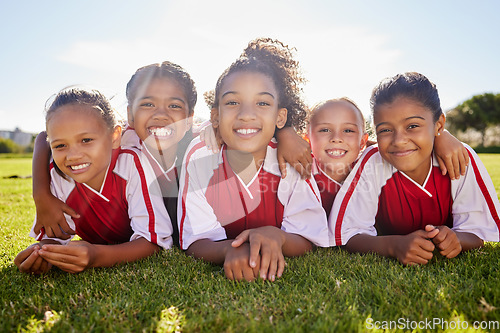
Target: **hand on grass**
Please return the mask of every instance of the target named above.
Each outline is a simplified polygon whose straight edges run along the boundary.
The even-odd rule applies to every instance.
[[[247,242],[238,247],[229,247],[226,253],[223,267],[224,267],[225,274],[228,279],[240,281],[244,280],[248,281],[252,281],[259,277],[259,264],[252,268],[249,264],[249,260],[250,246]]]
[[[283,180],[286,176],[286,163],[287,163],[294,167],[297,172],[301,175],[302,179],[307,179],[311,177],[311,171],[312,161],[311,148],[308,142],[303,139],[290,127],[285,127],[278,131],[277,132],[278,143],[277,156],[280,170]]]
[[[75,231],[70,228],[63,213],[69,214],[72,218],[78,218],[81,216],[65,203],[51,194],[50,195],[46,195],[39,198],[35,199],[36,211],[36,223],[33,231],[37,234],[40,233],[42,226],[45,230],[45,234],[49,237],[55,237],[61,239],[66,239],[70,238],[70,235],[75,234]]]
[[[441,226],[435,227],[428,224],[425,228],[426,231],[439,230],[438,234],[432,238],[433,243],[435,244],[441,254],[447,258],[453,258],[462,252],[462,247],[456,233],[447,226]]]
[[[447,172],[451,180],[460,179],[460,175],[465,175],[467,165],[469,164],[469,156],[467,150],[460,141],[453,136],[448,131],[443,131],[441,135],[435,139],[434,151],[441,170],[444,176]]]
[[[432,259],[435,246],[431,239],[439,233],[438,229],[430,231],[420,230],[397,238],[394,245],[394,255],[402,264],[407,265],[426,264]]]
[[[40,245],[39,243],[35,243],[30,246],[26,249],[22,251],[15,257],[14,262],[21,272],[31,274],[42,274],[46,273],[51,269],[52,265],[39,255]]]
[[[39,253],[40,256],[53,265],[58,267],[62,270],[71,273],[77,273],[91,267],[96,258],[96,246],[85,241],[72,241],[65,245],[55,245],[51,244],[47,245],[43,245]]]
[[[271,226],[245,230],[237,236],[231,245],[234,247],[238,247],[247,242],[250,244],[249,266],[253,268],[260,266],[259,274],[262,279],[266,280],[275,281],[276,278],[280,278],[282,275],[286,264],[282,249],[285,239],[282,230]]]

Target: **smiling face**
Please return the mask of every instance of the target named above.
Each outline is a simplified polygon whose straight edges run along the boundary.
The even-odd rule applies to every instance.
[[[379,105],[374,113],[374,119],[379,149],[381,156],[396,168],[404,173],[418,183],[422,185],[429,171],[435,136],[443,130],[445,121],[444,115],[441,115],[438,121],[434,122],[432,112],[414,100],[404,97],[398,97],[392,103]]]
[[[140,139],[145,143],[150,151],[155,155],[160,152],[172,162],[175,158],[178,143],[183,137],[187,131],[191,128],[192,118],[188,116],[189,112],[188,100],[182,87],[174,81],[164,78],[155,78],[149,82],[147,86],[142,89],[138,89],[133,102],[128,108],[128,117],[129,123],[135,130]]]
[[[234,72],[225,78],[220,90],[219,107],[212,110],[214,126],[218,128],[221,136],[228,148],[228,152],[237,151],[252,154],[256,162],[264,159],[268,144],[274,135],[276,127],[282,128],[286,121],[288,111],[284,108],[278,108],[279,102],[279,96],[272,79],[265,75],[257,72],[245,72]]]
[[[98,192],[101,188],[106,172],[111,160],[112,150],[119,147],[121,130],[118,126],[111,131],[96,111],[91,106],[74,104],[69,104],[60,107],[51,114],[47,121],[47,133],[54,161],[63,173],[80,183],[85,183]]]
[[[358,157],[361,150],[365,147],[368,136],[364,130],[364,122],[358,110],[350,103],[341,100],[327,102],[315,111],[311,119],[308,134],[311,144],[312,151],[316,160],[323,171],[336,181],[341,182],[346,178],[352,165]]]

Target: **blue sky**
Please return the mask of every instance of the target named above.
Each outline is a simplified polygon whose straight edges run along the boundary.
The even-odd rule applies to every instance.
[[[297,55],[308,82],[305,88],[305,97],[309,104],[335,97],[348,96],[357,102],[365,114],[369,114],[369,99],[371,90],[382,78],[406,71],[420,71],[438,85],[443,109],[448,110],[474,95],[486,92],[500,93],[500,1],[372,1],[366,0],[338,1],[271,1],[192,1],[117,1],[21,1],[0,2],[0,95],[0,130],[18,127],[27,132],[38,132],[44,129],[44,107],[46,100],[60,89],[73,84],[92,85],[102,90],[112,101],[119,113],[125,114],[126,103],[124,94],[126,83],[138,67],[168,59],[183,66],[195,80],[199,95],[196,114],[205,119],[209,114],[201,95],[213,88],[218,77],[237,57],[252,38],[263,36],[277,38],[297,49]]]

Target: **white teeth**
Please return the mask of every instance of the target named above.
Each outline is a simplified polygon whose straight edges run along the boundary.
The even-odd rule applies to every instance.
[[[334,157],[337,157],[345,155],[347,152],[344,150],[339,150],[335,149],[337,150],[329,150],[328,149],[327,154]]]
[[[79,170],[87,167],[90,166],[90,163],[85,163],[83,164],[70,166],[71,169],[74,170]]]
[[[235,131],[237,132],[237,133],[245,135],[248,134],[252,134],[257,132],[259,130],[255,129],[239,129]]]
[[[161,128],[153,128],[149,129],[149,132],[153,135],[160,137],[164,137],[169,136],[172,134],[172,129],[168,127],[163,127]]]

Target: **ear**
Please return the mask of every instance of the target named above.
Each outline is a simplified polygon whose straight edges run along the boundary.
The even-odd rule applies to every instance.
[[[134,128],[134,119],[132,109],[130,105],[128,105],[127,108],[127,115],[128,119],[127,120],[130,127]]]
[[[211,111],[210,117],[210,121],[212,125],[213,128],[218,128],[219,124],[219,115],[218,108],[212,108]]]
[[[435,136],[440,136],[443,131],[445,127],[445,125],[446,119],[444,114],[441,114],[438,120],[435,124]]]
[[[122,127],[118,125],[113,129],[112,136],[112,148],[115,149],[119,148],[121,143],[121,139]]]
[[[369,137],[368,133],[364,133],[362,136],[360,143],[360,150],[362,150],[366,147],[366,143],[367,143]]]
[[[278,110],[278,114],[276,122],[276,127],[279,129],[283,128],[285,126],[287,119],[287,110],[286,108],[282,108]]]

